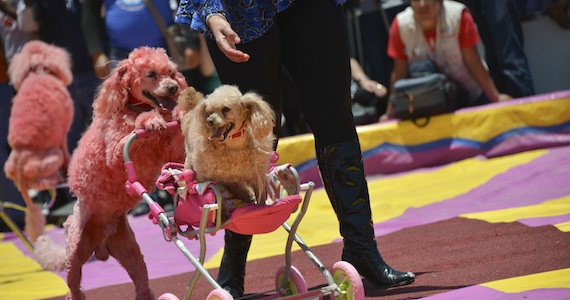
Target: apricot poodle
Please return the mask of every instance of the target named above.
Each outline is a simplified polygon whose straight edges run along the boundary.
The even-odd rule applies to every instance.
[[[67,236],[66,248],[57,245],[44,235],[38,239],[35,252],[37,261],[47,270],[59,270],[65,267],[69,289],[67,299],[82,299],[83,295],[80,289],[82,267],[90,258],[93,253],[96,259],[104,261],[113,256],[125,268],[135,285],[136,299],[153,299],[153,294],[149,287],[147,269],[138,244],[127,220],[127,212],[139,203],[140,198],[127,195],[125,188],[127,177],[124,167],[123,149],[126,139],[135,129],[145,129],[156,133],[135,140],[129,151],[139,180],[146,189],[151,190],[165,162],[184,160],[183,136],[179,130],[166,130],[167,121],[179,120],[183,113],[178,109],[177,102],[180,92],[188,86],[184,78],[162,48],[141,47],[132,51],[127,59],[120,61],[109,77],[104,80],[93,104],[93,121],[80,140],[71,160],[69,168],[69,188],[78,198],[73,214],[64,223]]]
[[[43,234],[45,223],[45,218],[39,206],[33,202],[28,192],[31,188],[38,191],[52,189],[55,185],[65,182],[70,156],[67,144],[67,135],[73,119],[73,102],[66,87],[72,82],[72,76],[70,55],[64,49],[38,41],[30,41],[24,45],[21,51],[14,56],[9,67],[9,75],[17,92],[13,99],[9,124],[8,143],[12,149],[4,167],[5,173],[15,184],[24,199],[26,207],[25,222],[25,232],[33,244],[39,235]]]
[[[184,167],[194,170],[198,182],[213,181],[225,187],[232,195],[235,200],[233,207],[241,206],[251,203],[265,204],[265,195],[266,175],[269,167],[269,163],[275,140],[273,129],[275,125],[275,115],[272,109],[258,94],[251,92],[242,94],[236,86],[222,85],[204,99],[199,94],[180,98],[180,105],[189,112],[182,119],[181,126],[185,141],[186,158]],[[229,212],[223,208],[223,215],[226,220]]]

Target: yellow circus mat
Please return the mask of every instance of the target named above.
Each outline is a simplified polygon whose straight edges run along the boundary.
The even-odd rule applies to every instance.
[[[558,270],[523,276],[480,284],[480,286],[484,286],[490,288],[507,293],[520,293],[520,292],[538,289],[559,288],[570,288],[570,269],[562,269]],[[569,291],[569,298],[570,296],[570,290]]]
[[[39,299],[60,296],[66,294],[68,289],[66,282],[60,277],[54,273],[43,270],[33,259],[25,255],[11,243],[2,242],[0,245],[0,299],[11,300]]]
[[[373,220],[378,227],[395,220],[409,221],[414,215],[410,211],[428,212],[420,217],[429,221],[429,209],[437,208],[449,213],[448,218],[458,217],[494,222],[520,222],[524,220],[549,219],[557,221],[550,224],[565,232],[570,232],[570,193],[529,201],[524,204],[515,204],[493,209],[455,210],[447,208],[461,201],[470,200],[469,196],[499,182],[496,192],[509,192],[509,187],[502,182],[510,178],[504,174],[518,174],[519,170],[529,166],[541,168],[546,161],[550,169],[568,168],[568,164],[558,163],[558,159],[570,158],[570,147],[555,149],[537,145],[536,150],[517,151],[507,155],[471,157],[425,169],[421,166],[410,172],[386,176],[375,173],[369,176],[368,182]],[[358,131],[365,159],[372,159],[386,150],[399,154],[406,152],[414,159],[421,158],[428,151],[432,156],[436,150],[445,157],[446,146],[452,147],[455,141],[465,147],[479,148],[488,153],[502,147],[523,147],[526,140],[516,140],[521,137],[538,136],[556,137],[556,141],[567,139],[570,132],[570,91],[567,96],[557,99],[544,99],[540,101],[524,101],[510,105],[499,105],[488,108],[461,111],[455,114],[434,117],[427,128],[419,128],[408,122],[391,122],[359,127]],[[0,235],[0,299],[41,299],[65,295],[68,289],[64,280],[57,274],[45,271],[29,256],[22,252],[12,240],[7,240]],[[312,195],[309,208],[297,232],[310,247],[330,244],[341,239],[338,222],[325,191],[319,187]],[[552,288],[569,288],[570,271],[565,269],[486,283],[481,285],[505,292],[514,293],[527,289]],[[299,169],[306,167],[314,172],[314,139],[310,134],[280,139],[278,150],[281,163],[290,163]],[[255,235],[247,260],[254,260],[283,254],[287,233],[280,229],[268,234]],[[142,250],[152,245],[151,253],[142,253],[147,257],[162,251],[178,251],[162,240],[159,228],[153,228],[153,232],[136,233],[137,228],[133,227]],[[223,241],[219,235],[211,238],[216,239],[218,248],[210,247],[204,268],[218,268],[221,260]],[[533,182],[544,182],[548,181],[539,174],[520,184],[519,189],[524,189]],[[169,258],[185,267],[190,264],[178,253]],[[152,264],[148,264],[149,274],[153,274]],[[486,195],[486,201],[495,200],[491,195]],[[388,156],[385,163],[395,163]],[[515,138],[515,143],[502,143]],[[560,193],[565,193],[566,189],[559,187]],[[521,196],[512,194],[512,200]],[[295,244],[293,250],[300,249]],[[292,214],[290,221],[297,215]]]

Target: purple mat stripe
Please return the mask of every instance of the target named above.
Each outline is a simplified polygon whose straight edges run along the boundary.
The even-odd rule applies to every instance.
[[[570,298],[570,289],[559,288],[553,289],[538,289],[526,291],[518,293],[505,293],[490,288],[479,286],[467,287],[423,298],[427,300],[479,300],[483,299],[488,300],[509,300],[532,299],[566,300]]]
[[[164,240],[160,227],[145,217],[134,217],[129,220],[135,234],[139,243],[146,262],[149,275],[149,279],[160,278],[192,271],[196,269],[192,264],[175,245],[175,244]],[[114,260],[106,262],[101,262],[97,261],[86,264],[83,268],[83,274],[91,274],[83,278],[82,286],[86,290],[107,286],[112,282],[112,284],[127,283],[132,282],[125,270]],[[223,232],[220,232],[214,236],[207,236],[207,243],[206,260],[212,257],[217,251],[223,247]],[[199,241],[195,240],[191,240],[181,237],[181,239],[185,245],[194,256],[198,257],[200,249]],[[115,278],[111,281],[106,274],[114,274]],[[101,268],[105,268],[110,271],[100,272]],[[142,237],[140,234],[149,235],[150,237]]]
[[[544,135],[551,135],[556,138],[549,138],[544,140],[544,142],[549,141],[563,143],[569,141],[559,140],[561,135],[563,138],[570,130],[570,121],[550,126],[537,127],[539,126],[526,126],[514,128],[503,132],[495,136],[484,142],[466,138],[455,137],[443,138],[420,144],[410,145],[406,145],[387,143],[381,144],[364,152],[364,158],[371,157],[385,151],[411,153],[429,151],[433,149],[444,148],[449,150],[462,149],[464,148],[477,150],[484,153],[504,142],[510,139],[521,135],[528,136],[539,135],[538,139]],[[535,147],[542,148],[540,144],[530,144]]]
[[[518,222],[531,227],[536,227],[548,225],[554,225],[562,223],[569,222],[570,220],[570,214],[564,214],[566,215],[552,216],[553,217],[532,218],[522,219],[518,220]]]
[[[464,194],[451,199],[418,208],[409,208],[400,216],[381,223],[375,223],[375,231],[377,236],[385,235],[407,227],[412,227],[448,219],[467,213],[479,212],[538,204],[547,200],[556,199],[570,194],[570,177],[566,168],[560,168],[561,165],[570,165],[570,146],[549,149],[548,153],[526,164],[513,168],[506,172],[498,175],[486,183]]]
[[[196,269],[192,264],[173,243],[164,240],[161,229],[145,216],[133,217],[129,216],[129,222],[134,232],[146,262],[150,279],[160,278],[192,271]],[[82,289],[89,290],[110,285],[133,282],[126,272],[112,256],[108,261],[104,262],[94,260],[86,263],[83,267]],[[207,235],[207,242],[206,261],[219,251],[223,246],[223,232],[219,232],[214,236]],[[183,237],[179,237],[192,254],[197,258],[200,250],[200,245],[198,240],[189,240]],[[64,231],[60,228],[56,228],[47,232],[47,233],[56,243],[64,245],[65,241]],[[9,241],[13,243],[25,254],[30,255],[30,253],[24,244],[11,233],[11,237],[6,236],[3,241]],[[65,280],[66,276],[66,272],[55,272]]]
[[[375,225],[376,235],[384,235],[401,229],[430,223],[455,217],[463,213],[476,212],[535,204],[570,194],[570,189],[568,172],[560,165],[570,165],[570,146],[550,149],[548,153],[527,164],[519,166],[499,175],[485,184],[465,194],[450,200],[415,209],[409,209],[400,217]],[[145,217],[130,217],[129,221],[135,232],[145,258],[151,279],[193,271],[194,267],[172,243],[164,241],[160,228]],[[112,257],[108,262],[89,262],[84,266],[83,271],[84,276],[82,285],[85,290],[116,284],[132,282],[125,271]],[[223,233],[219,232],[216,236],[208,236],[207,260],[223,246]],[[47,232],[56,242],[63,243],[64,239],[63,230],[55,229]],[[185,244],[193,254],[197,254],[199,249],[199,242],[184,240]],[[14,238],[13,242],[25,253],[30,253],[19,240]],[[546,222],[559,222],[561,219],[548,218],[539,218]],[[537,218],[524,222],[539,222]],[[503,188],[506,186],[513,187],[508,189]],[[526,187],[520,190],[516,187]],[[502,201],[492,201],[498,198]],[[7,235],[4,240],[10,239]]]
[[[490,136],[485,140],[474,140],[467,138],[452,137],[443,138],[420,144],[406,145],[384,143],[363,152],[366,170],[368,174],[390,174],[412,170],[416,168],[436,166],[453,162],[478,155],[483,155],[487,157],[497,157],[535,149],[555,147],[570,145],[570,123],[564,114],[560,114],[561,120],[549,120],[557,123],[546,126],[523,126],[528,124],[506,130],[494,136]],[[550,101],[549,105],[557,105],[552,101],[568,101],[570,96],[570,90],[565,90],[516,99],[512,101],[493,104],[459,110],[458,112],[491,110],[500,107],[513,106],[544,101]],[[318,188],[322,185],[314,157],[302,162],[298,162],[295,166],[303,182],[314,181]]]
[[[509,133],[508,138],[502,135],[500,140],[494,140],[487,143],[479,143],[462,139],[445,139],[422,145],[421,149],[414,149],[408,146],[388,146],[384,144],[363,153],[366,173],[370,175],[379,174],[396,174],[422,168],[440,166],[480,155],[490,158],[509,155],[531,150],[566,146],[570,144],[570,122],[564,124],[564,132],[542,133],[524,133],[517,129]],[[313,181],[318,188],[322,185],[315,158],[297,166],[296,166],[302,182]],[[430,148],[422,147],[429,144]]]

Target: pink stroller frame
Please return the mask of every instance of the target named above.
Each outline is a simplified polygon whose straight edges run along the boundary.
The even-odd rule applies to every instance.
[[[126,190],[131,196],[141,196],[150,207],[149,219],[161,227],[164,239],[175,244],[194,266],[196,270],[187,286],[184,299],[191,299],[192,291],[201,275],[215,288],[210,292],[207,299],[234,299],[226,290],[221,287],[203,266],[206,253],[206,234],[215,234],[218,230],[227,229],[243,234],[261,234],[271,232],[281,226],[289,233],[285,249],[285,264],[276,271],[275,289],[241,298],[270,299],[297,299],[318,298],[324,296],[332,296],[336,299],[364,299],[364,290],[361,278],[355,268],[347,262],[341,261],[335,263],[330,272],[296,233],[298,227],[307,210],[314,187],[314,182],[300,183],[298,173],[291,164],[275,165],[279,156],[274,151],[267,178],[267,195],[269,200],[274,203],[270,205],[251,204],[231,210],[229,219],[223,223],[221,214],[224,202],[232,201],[231,196],[223,187],[213,182],[197,182],[194,177],[194,172],[178,163],[168,163],[163,166],[161,174],[157,181],[157,187],[170,193],[174,200],[174,213],[168,213],[149,195],[147,191],[137,179],[134,165],[130,158],[129,151],[131,144],[135,139],[144,137],[153,133],[142,130],[135,130],[127,139],[123,152],[127,175]],[[291,263],[291,249],[294,240],[326,279],[327,283],[324,287],[309,289],[302,275]],[[178,236],[200,241],[200,252],[198,258],[193,255]],[[179,299],[174,295],[167,293],[160,296],[160,300]],[[179,130],[179,123],[172,122],[168,124],[168,130]],[[291,225],[287,221],[291,214],[298,210],[297,215]]]

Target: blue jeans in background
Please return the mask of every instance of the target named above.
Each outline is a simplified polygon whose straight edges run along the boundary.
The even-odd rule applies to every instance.
[[[480,36],[485,48],[485,59],[489,67],[490,73],[499,92],[507,94],[515,98],[529,96],[535,94],[533,81],[526,54],[524,50],[524,43],[521,20],[524,9],[524,1],[514,0],[475,0],[469,1],[463,0],[462,2],[467,5],[471,12],[477,25]]]

